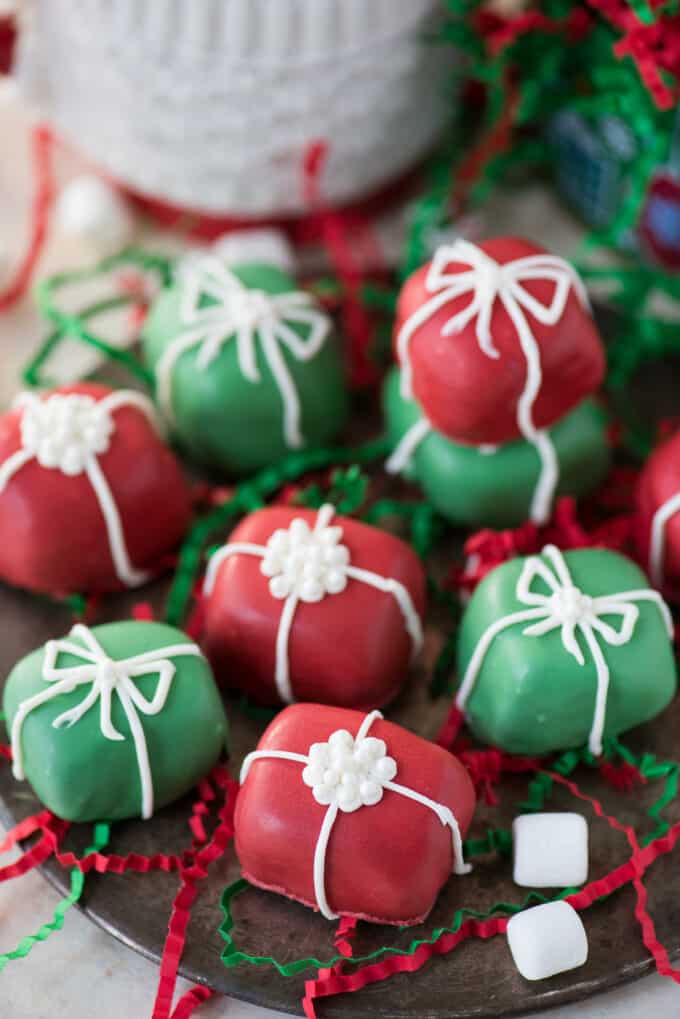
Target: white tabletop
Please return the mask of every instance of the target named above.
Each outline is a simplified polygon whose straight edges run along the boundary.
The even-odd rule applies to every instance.
[[[0,1015],[13,1019],[48,1019],[67,1014],[73,1019],[91,1019],[94,1005],[92,995],[95,987],[97,1019],[140,1019],[151,1014],[158,968],[94,926],[74,909],[67,914],[63,930],[34,948],[29,957],[9,964],[0,977]],[[24,243],[31,183],[26,116],[13,97],[0,98],[0,289],[3,281],[3,255],[11,265]],[[534,1019],[666,1019],[678,1014],[680,992],[675,985],[653,975],[612,993],[594,998],[586,1003],[542,1013]],[[550,224],[549,243],[563,255],[574,252],[581,233],[545,193],[531,190],[495,206],[491,214],[497,233],[511,232],[541,239],[546,222]],[[0,953],[6,952],[51,917],[59,897],[40,875],[32,872],[20,879],[0,884]],[[29,298],[0,319],[0,407],[6,404],[19,385],[18,371],[38,344],[45,328]],[[89,263],[93,254],[54,232],[40,266],[40,274]],[[197,1014],[208,1019],[269,1019],[277,1014],[221,997],[202,1006]],[[74,348],[61,356],[55,370],[65,377],[74,370]],[[73,165],[61,154],[58,161],[61,177],[73,172]],[[179,243],[171,238],[155,236],[153,242],[173,249]],[[189,985],[178,981],[178,995]]]

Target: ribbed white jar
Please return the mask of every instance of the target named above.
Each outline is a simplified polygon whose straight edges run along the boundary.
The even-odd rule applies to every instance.
[[[95,163],[135,191],[208,214],[263,216],[304,212],[303,159],[311,143],[324,140],[329,148],[320,188],[325,199],[337,205],[369,194],[414,165],[438,137],[452,109],[446,86],[452,54],[425,40],[440,15],[440,0],[33,0],[21,32],[17,66],[18,82],[56,130]]]

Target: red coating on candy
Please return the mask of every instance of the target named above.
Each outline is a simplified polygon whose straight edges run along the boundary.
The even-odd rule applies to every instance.
[[[350,579],[345,590],[315,603],[298,603],[288,641],[291,686],[297,700],[373,709],[390,701],[402,687],[413,647],[396,598],[358,581]],[[220,684],[239,688],[259,703],[274,704],[279,702],[275,683],[276,637],[284,601],[271,596],[267,579],[260,571],[261,558],[240,553],[229,558],[219,568],[214,589],[204,600],[203,646]],[[343,526],[343,543],[348,547],[353,565],[399,581],[408,589],[419,616],[424,616],[426,580],[421,562],[407,544],[382,530],[345,517],[334,517],[330,524]],[[288,528],[294,518],[302,518],[312,527],[317,515],[315,511],[278,506],[260,510],[245,518],[227,540],[231,542],[251,542],[263,546],[277,528]]]
[[[428,915],[453,866],[451,832],[430,808],[387,790],[379,803],[350,813],[340,812],[333,827],[326,854],[325,887],[331,909],[343,915],[392,924],[418,924]],[[327,808],[318,804],[302,779],[303,764],[273,759],[254,761],[238,799],[235,820],[235,845],[245,878],[253,883],[316,907],[312,864],[317,838]],[[451,808],[464,837],[476,806],[474,788],[466,770],[455,757],[434,744],[390,722],[379,719],[372,724],[369,735],[383,739],[398,768],[395,781]],[[363,713],[319,705],[302,704],[285,708],[269,726],[258,745],[258,750],[277,749],[306,754],[313,743],[326,741],[335,730],[346,729],[355,735],[364,717]]]
[[[652,521],[655,513],[667,500],[680,493],[680,430],[674,436],[659,446],[646,462],[640,477],[637,495],[638,519],[637,535],[641,559],[647,564],[649,559]],[[668,520],[665,528],[664,578],[676,586],[680,578],[680,513],[677,513]]]
[[[70,478],[57,469],[46,469],[33,459],[17,471],[0,494],[0,577],[9,583],[43,593],[100,592],[122,588],[114,568],[105,521],[91,484],[85,473]],[[122,407],[113,413],[115,427],[108,450],[97,457],[118,509],[130,560],[136,568],[153,568],[181,539],[190,521],[190,493],[176,458],[155,432],[145,414],[136,407]],[[0,464],[21,447],[21,409],[15,409],[0,417]],[[88,395],[99,401],[111,392],[108,387],[87,383],[58,388],[55,393]]]
[[[414,396],[435,428],[454,441],[467,444],[500,444],[521,437],[517,421],[517,403],[526,384],[527,367],[515,327],[504,306],[496,299],[491,320],[491,335],[500,356],[492,359],[481,350],[476,335],[476,317],[461,332],[448,336],[441,334],[446,321],[469,306],[473,296],[470,292],[446,303],[416,330],[409,344]],[[561,319],[554,325],[542,325],[527,311],[526,316],[539,349],[542,369],[542,385],[533,407],[533,423],[540,428],[552,425],[598,388],[605,374],[605,359],[602,343],[590,313],[582,306],[572,286]],[[429,262],[406,280],[399,297],[394,335],[396,341],[403,324],[433,296],[425,288]],[[544,254],[546,249],[522,239],[503,237],[483,242],[478,246],[501,265],[531,255]],[[521,286],[542,304],[550,304],[555,284],[546,280],[525,280]],[[446,272],[465,272],[470,266],[452,262]]]

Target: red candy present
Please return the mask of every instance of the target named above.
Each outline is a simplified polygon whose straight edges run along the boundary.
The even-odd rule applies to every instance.
[[[466,873],[461,845],[475,809],[475,791],[469,775],[458,759],[440,747],[384,719],[377,710],[369,714],[305,703],[287,708],[268,726],[255,751],[244,760],[235,816],[235,845],[244,876],[253,884],[305,903],[331,919],[341,915],[387,924],[416,924],[424,921],[451,872]]]
[[[269,704],[302,700],[365,708],[384,705],[400,690],[409,661],[421,646],[426,584],[422,563],[407,544],[386,532],[348,518],[336,517],[331,505],[316,511],[278,506],[258,511],[245,518],[210,562],[205,584],[205,621],[203,644],[219,681],[242,690],[259,702]]]
[[[497,238],[477,245],[461,240],[438,249],[433,259],[407,279],[399,297],[395,330],[396,354],[402,369],[402,396],[416,399],[432,426],[453,441],[470,445],[500,444],[522,437],[533,441],[535,431],[552,425],[599,387],[605,372],[604,348],[591,316],[583,284],[571,266],[533,243],[515,238]]]
[[[137,586],[149,578],[149,571],[180,541],[190,520],[190,494],[176,458],[157,435],[152,403],[140,393],[81,383],[42,394],[22,393],[14,409],[0,417],[0,579],[17,586],[45,593],[99,592]]]
[[[680,431],[658,447],[648,460],[640,476],[637,495],[638,519],[638,535],[641,557],[649,569],[650,576],[656,587],[671,585],[677,587],[680,580]]]

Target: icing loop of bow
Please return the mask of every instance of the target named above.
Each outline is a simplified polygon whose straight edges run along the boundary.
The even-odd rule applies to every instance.
[[[109,657],[88,627],[76,623],[69,636],[83,641],[81,645],[69,640],[52,640],[46,644],[41,678],[50,685],[47,689],[23,701],[20,705],[12,724],[13,774],[19,780],[24,778],[21,735],[25,719],[36,708],[60,696],[72,693],[79,687],[91,687],[78,704],[57,716],[52,723],[53,728],[72,727],[99,701],[100,729],[105,739],[123,742],[126,738],[115,726],[112,719],[113,693],[117,695],[125,713],[134,742],[142,791],[142,818],[152,817],[154,802],[152,778],[145,735],[137,712],[148,716],[157,715],[164,709],[176,670],[172,658],[182,656],[202,656],[200,648],[193,643],[165,646],[122,660],[114,660]],[[153,696],[150,700],[144,696],[135,682],[139,677],[158,674],[158,682]],[[59,657],[66,654],[76,657],[82,664],[59,667]]]
[[[657,605],[671,637],[674,630],[670,611],[658,592],[651,589],[639,589],[599,596],[589,596],[574,585],[564,557],[555,546],[547,545],[539,556],[530,556],[526,560],[516,586],[516,599],[527,608],[503,617],[490,626],[481,637],[470,660],[456,699],[457,707],[464,710],[487,652],[497,634],[514,624],[529,623],[522,632],[527,637],[540,637],[559,628],[563,648],[583,667],[587,661],[577,635],[582,636],[596,668],[597,684],[594,716],[589,737],[589,750],[595,755],[601,754],[609,681],[609,670],[600,642],[613,646],[623,646],[631,640],[639,615],[639,609],[636,602],[649,601]],[[619,617],[618,628],[602,617]],[[537,581],[547,587],[547,594],[534,588]]]
[[[562,318],[572,286],[583,307],[589,307],[584,285],[574,269],[564,260],[546,253],[527,256],[502,264],[498,263],[477,246],[460,238],[452,245],[440,247],[434,255],[425,280],[425,288],[432,296],[403,323],[397,338],[397,352],[401,367],[400,391],[403,399],[414,399],[410,344],[417,330],[439,310],[456,299],[469,295],[469,303],[445,322],[440,333],[445,336],[459,333],[474,320],[476,338],[482,352],[491,359],[498,359],[501,354],[494,344],[491,327],[494,308],[497,301],[504,307],[515,328],[527,367],[526,382],[517,403],[516,421],[521,435],[536,448],[541,464],[539,479],[533,494],[529,516],[535,523],[544,523],[549,517],[559,472],[556,454],[549,434],[534,424],[533,407],[541,387],[542,377],[540,352],[526,314],[545,325],[554,325]],[[405,434],[388,462],[388,470],[394,474],[403,470],[417,447],[429,434],[431,427],[425,418],[420,418]],[[545,281],[554,284],[551,298],[544,302],[531,294],[524,285],[531,281]],[[446,270],[453,264],[470,266],[460,271]]]
[[[235,339],[240,372],[250,383],[258,383],[261,377],[257,362],[257,340],[279,390],[284,408],[284,437],[289,448],[299,448],[304,442],[300,429],[300,407],[298,394],[280,348],[285,347],[299,361],[308,362],[318,353],[328,336],[330,325],[328,317],[316,307],[311,295],[303,291],[292,291],[275,294],[249,288],[217,258],[208,255],[188,259],[181,275],[183,289],[180,310],[182,330],[166,348],[157,365],[158,397],[160,405],[169,421],[173,419],[172,396],[172,373],[177,360],[188,350],[198,348],[196,366],[202,371],[208,368],[228,341]],[[301,336],[290,324],[308,326],[307,336]]]

